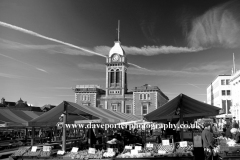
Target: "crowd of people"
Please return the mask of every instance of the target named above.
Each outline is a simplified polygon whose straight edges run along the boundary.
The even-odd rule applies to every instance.
[[[223,125],[219,127],[219,125],[215,123],[204,123],[201,137],[202,137],[203,146],[204,150],[205,160],[212,160],[213,158],[213,148],[215,147],[215,143],[214,136],[216,135],[220,135],[216,133],[220,133],[223,137],[234,139],[236,143],[240,143],[240,132],[239,125],[236,121],[234,117],[231,121],[231,119],[225,118],[222,124]]]

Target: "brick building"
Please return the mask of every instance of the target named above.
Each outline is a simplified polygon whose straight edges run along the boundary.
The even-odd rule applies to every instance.
[[[32,106],[27,104],[27,101],[23,101],[21,98],[16,102],[14,102],[6,101],[5,98],[3,98],[1,99],[0,108],[9,109],[20,110],[27,111],[31,111],[42,112],[41,108],[39,107]]]
[[[142,117],[141,116],[149,113],[166,103],[169,99],[157,86],[153,86],[146,84],[142,86],[133,88],[132,91],[128,91],[127,74],[128,68],[127,57],[124,50],[122,48],[119,39],[114,45],[111,49],[107,58],[106,59],[106,90],[101,89],[99,85],[78,85],[74,88],[75,96],[75,103],[87,106],[98,107],[135,115]]]

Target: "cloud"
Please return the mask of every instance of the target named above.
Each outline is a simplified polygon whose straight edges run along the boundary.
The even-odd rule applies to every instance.
[[[73,95],[54,95],[57,97],[74,97],[74,93]]]
[[[7,40],[3,39],[0,38],[0,48],[11,49],[27,51],[39,50],[43,50],[47,53],[54,54],[58,54],[75,55],[79,55],[90,56],[94,55],[94,54],[83,52],[85,51],[75,49],[64,45],[40,45],[24,44]]]
[[[166,76],[179,77],[190,76],[194,76],[209,75],[213,73],[199,72],[192,72],[184,70],[150,70],[145,70],[137,68],[129,67],[127,72],[128,72],[129,75],[138,75],[155,76]],[[78,67],[82,69],[91,70],[99,72],[106,72],[106,66],[102,64],[78,64]]]
[[[14,58],[0,53],[0,55],[6,58],[11,59],[13,60],[21,63],[32,67],[36,69],[37,70],[41,71],[42,72],[48,73],[46,70],[39,68],[28,63],[26,63],[17,59]]]
[[[194,19],[192,23],[192,28],[187,37],[189,44],[190,47],[198,48],[199,47],[208,48],[213,47],[236,48],[240,47],[240,12],[239,7],[240,9],[240,5],[239,1],[235,0],[236,1],[231,1],[224,4],[211,9],[204,14]]]
[[[26,77],[15,75],[3,73],[0,73],[0,77],[9,78],[16,79],[20,79],[27,78],[29,77]]]
[[[202,47],[194,48],[183,47],[165,46],[151,46],[137,47],[129,46],[131,47],[126,46],[122,46],[126,54],[131,55],[137,55],[152,56],[162,54],[175,54],[180,53],[197,52],[203,50],[203,48]],[[98,46],[94,48],[95,51],[100,53],[103,54],[107,55],[109,52],[111,48],[112,47],[106,46]]]
[[[82,69],[92,70],[97,71],[106,72],[106,66],[102,64],[96,64],[98,63],[90,64],[86,64],[80,63],[82,64],[78,64],[78,67]]]
[[[71,87],[45,87],[47,88],[43,88],[46,89],[59,90],[71,90],[73,88]]]
[[[100,77],[96,78],[95,76],[95,78],[93,77],[91,78],[76,78],[71,80],[74,81],[93,81],[106,80],[106,77]]]
[[[92,56],[96,54],[89,53],[81,50],[80,50],[64,45],[41,45],[23,44],[15,42],[2,39],[0,39],[0,47],[4,48],[22,50],[44,50],[48,53],[53,54],[57,54],[57,53],[69,55],[75,55]],[[131,47],[126,46],[122,46],[124,50],[127,55],[137,55],[152,56],[162,54],[175,54],[180,53],[197,52],[203,50],[203,48],[192,48],[184,47],[164,46],[147,46],[139,47],[129,46]],[[108,46],[98,46],[93,48],[94,52],[97,52],[103,56],[108,56],[109,52],[112,47]]]
[[[193,67],[184,68],[185,71],[194,72],[201,72],[212,73],[216,75],[219,74],[231,74],[232,63],[234,62],[231,61],[214,61],[216,62],[206,63],[202,63],[197,66]],[[239,68],[240,66],[238,65],[237,64],[236,68]]]
[[[3,22],[0,21],[0,25],[4,27],[18,31],[30,35],[41,38],[47,40],[58,43],[59,44],[65,45],[76,49],[81,50],[87,53],[94,54],[99,56],[104,57],[103,55],[81,47],[59,40],[49,37],[45,36],[33,31],[26,29],[10,24]]]

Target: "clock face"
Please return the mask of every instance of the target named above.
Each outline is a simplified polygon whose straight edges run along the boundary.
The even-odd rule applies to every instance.
[[[119,57],[116,53],[114,56],[113,54],[112,60],[114,61],[118,61],[119,59]]]

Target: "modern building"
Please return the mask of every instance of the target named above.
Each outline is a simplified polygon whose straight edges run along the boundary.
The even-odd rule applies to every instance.
[[[140,117],[151,112],[166,103],[169,99],[157,86],[153,86],[146,84],[142,86],[133,88],[132,91],[128,91],[128,73],[127,75],[128,70],[128,66],[127,57],[124,51],[118,38],[114,45],[111,49],[107,58],[106,59],[106,90],[101,89],[99,85],[78,85],[74,88],[75,96],[75,102],[81,105],[104,108],[115,111],[119,111],[124,113],[136,115]]]
[[[235,116],[236,118],[236,119],[239,123],[240,119],[240,70],[236,72],[232,75],[232,78],[230,82],[230,83],[232,87],[232,103],[231,112],[234,118]]]
[[[226,115],[231,115],[230,108],[232,104],[231,105],[232,95],[232,88],[230,84],[230,81],[232,77],[231,75],[220,75],[216,77],[207,88],[207,103],[211,105],[213,105],[222,109],[223,113]]]

